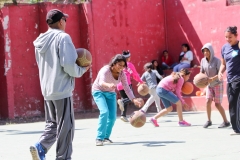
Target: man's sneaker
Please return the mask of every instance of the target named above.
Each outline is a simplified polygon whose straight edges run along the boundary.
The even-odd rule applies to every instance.
[[[179,126],[183,127],[190,126],[192,125],[184,120],[183,121],[179,121]]]
[[[129,121],[125,116],[121,116],[121,118],[120,119],[125,122],[129,122]]]
[[[36,143],[35,145],[30,146],[30,151],[32,156],[32,160],[45,160],[45,152],[40,143]]]
[[[108,138],[105,138],[103,142],[108,143],[113,143],[113,141]]]
[[[103,146],[103,140],[99,139],[96,139],[96,146]]]
[[[240,135],[240,133],[233,131],[234,132],[230,133],[231,136],[238,135]]]
[[[118,99],[117,102],[119,106],[119,109],[122,111],[124,111],[124,104],[121,99]]]
[[[152,118],[149,120],[155,127],[159,127],[159,126],[156,119]]]
[[[230,126],[230,123],[228,122],[224,122],[219,126],[217,127],[220,128],[225,128]]]
[[[212,122],[211,121],[207,121],[203,126],[203,128],[207,128],[212,125]]]

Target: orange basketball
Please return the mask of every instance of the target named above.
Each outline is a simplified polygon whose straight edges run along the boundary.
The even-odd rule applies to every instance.
[[[139,85],[137,90],[140,95],[144,96],[148,94],[149,93],[149,89],[147,85],[145,84],[141,84]]]
[[[182,87],[182,93],[186,94],[187,95],[188,95],[192,93],[194,88],[191,82],[185,82]]]
[[[140,111],[135,111],[130,115],[129,119],[130,123],[133,127],[139,128],[143,126],[144,125],[146,121],[146,117],[145,113],[144,113]]]
[[[76,49],[78,56],[77,60],[76,61],[77,65],[82,67],[86,67],[90,65],[91,65],[92,61],[92,56],[90,52],[86,49],[82,48],[77,48],[79,49]]]
[[[207,75],[202,73],[200,73],[196,75],[193,80],[194,85],[199,88],[205,88],[209,83],[208,84],[208,79],[209,79]]]
[[[196,94],[196,96],[201,96],[201,91],[197,91]]]

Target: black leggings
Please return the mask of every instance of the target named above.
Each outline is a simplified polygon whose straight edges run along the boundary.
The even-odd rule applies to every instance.
[[[234,81],[230,83],[227,84],[227,93],[229,104],[229,110],[230,118],[232,126],[232,128],[235,132],[240,133],[240,81],[238,80],[239,81]]]
[[[122,116],[126,117],[127,107],[130,102],[131,104],[131,101],[126,94],[124,90],[119,90],[121,98],[124,104],[124,110],[121,114],[121,116]],[[132,85],[129,85],[129,86],[132,91]]]

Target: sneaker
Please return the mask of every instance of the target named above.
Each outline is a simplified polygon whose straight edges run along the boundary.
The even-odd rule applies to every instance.
[[[117,102],[119,106],[119,109],[122,111],[124,111],[124,104],[121,99],[118,99]]]
[[[225,128],[230,126],[230,123],[228,122],[224,122],[219,126],[217,127],[220,128]]]
[[[96,146],[103,146],[103,140],[99,139],[96,139]]]
[[[45,152],[40,143],[36,143],[35,145],[30,146],[30,151],[32,156],[32,160],[45,160]]]
[[[129,122],[129,121],[125,116],[121,116],[121,118],[120,119],[125,122]]]
[[[212,125],[212,122],[211,121],[207,121],[203,126],[203,128],[207,128]]]
[[[183,121],[179,121],[179,126],[183,127],[190,126],[192,125],[184,120]]]
[[[155,127],[159,127],[159,126],[156,119],[152,118],[149,120]]]
[[[240,135],[240,133],[233,131],[234,132],[230,133],[231,136],[236,135]]]
[[[113,141],[108,138],[105,138],[103,142],[108,143],[113,143]]]

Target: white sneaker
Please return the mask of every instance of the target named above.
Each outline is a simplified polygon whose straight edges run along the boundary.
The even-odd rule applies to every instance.
[[[240,135],[240,133],[239,133],[232,131],[234,132],[230,133],[231,136],[238,135]]]
[[[129,122],[127,118],[123,116],[122,115],[120,119],[125,122]]]
[[[124,111],[124,104],[121,99],[118,99],[117,102],[119,106],[119,109],[122,111]]]

